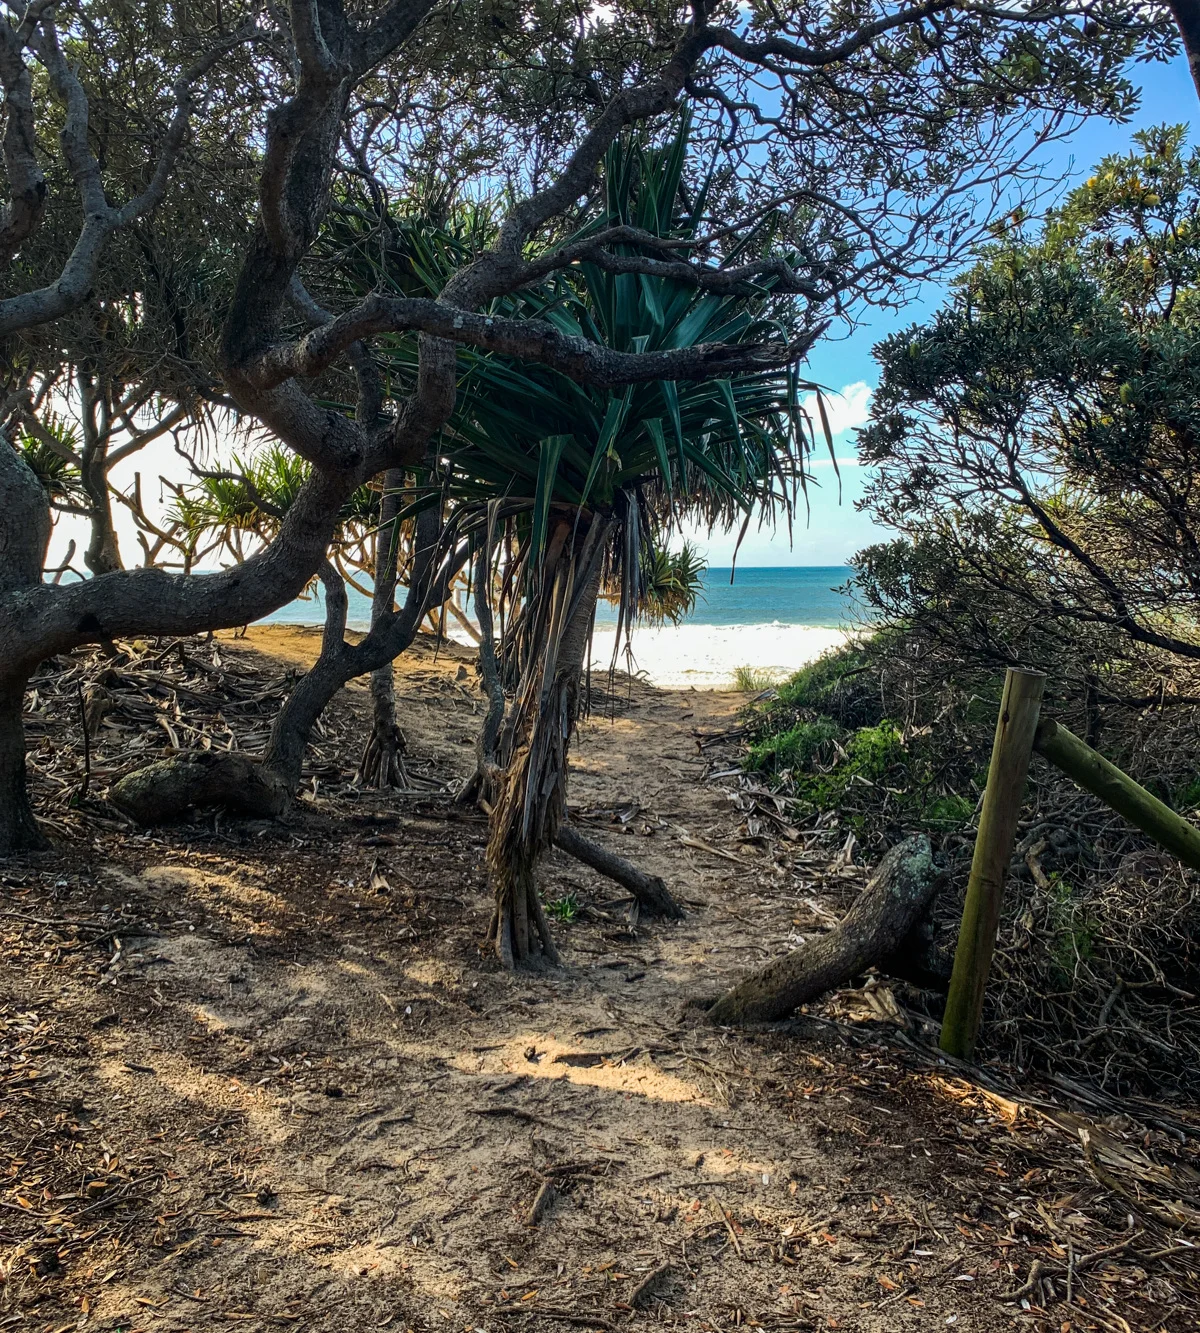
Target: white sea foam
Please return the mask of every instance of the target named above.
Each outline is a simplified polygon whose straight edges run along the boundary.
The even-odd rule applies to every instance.
[[[634,663],[627,665],[623,652],[618,660],[618,668],[642,672],[651,683],[665,688],[730,689],[737,667],[748,666],[784,677],[851,637],[840,629],[775,623],[768,624],[734,625],[687,624],[657,628],[639,627],[634,629],[631,644]],[[615,630],[598,628],[593,640],[593,670],[606,670],[612,661]]]
[[[617,659],[617,670],[632,672],[660,688],[733,689],[737,668],[746,666],[784,678],[824,653],[849,641],[850,633],[834,628],[775,624],[733,625],[687,624],[676,626],[634,628],[631,642],[632,661],[628,660],[623,649]],[[598,627],[593,637],[592,672],[606,672],[613,661],[615,629]],[[467,635],[456,626],[448,626],[448,637],[469,647],[473,645]]]

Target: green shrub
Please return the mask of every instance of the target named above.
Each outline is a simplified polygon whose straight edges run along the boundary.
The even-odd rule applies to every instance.
[[[882,779],[891,767],[904,759],[906,753],[901,732],[894,722],[885,719],[876,725],[860,728],[846,745],[847,761],[845,765],[849,772],[873,781]]]
[[[828,763],[836,753],[836,744],[844,733],[837,723],[828,718],[819,718],[813,721],[798,723],[785,731],[766,735],[750,745],[747,757],[747,767],[754,771],[766,772],[776,776],[788,771],[807,769],[818,759]]]
[[[572,923],[578,915],[579,905],[575,893],[570,893],[547,903],[546,907],[549,914],[564,925]]]
[[[812,712],[830,716],[848,728],[880,722],[882,712],[872,673],[872,658],[855,644],[848,644],[823,655],[801,669],[777,688],[777,696],[769,707],[773,714]]]
[[[1057,983],[1069,988],[1080,963],[1088,963],[1094,956],[1100,925],[1087,911],[1076,888],[1060,874],[1053,872],[1050,876],[1049,909],[1046,922],[1047,932],[1047,949],[1053,974]]]
[[[781,672],[773,668],[761,668],[744,665],[736,668],[734,675],[734,686],[738,691],[757,694],[771,689],[779,684]]]
[[[935,831],[952,831],[969,823],[975,813],[975,802],[958,795],[951,794],[934,798],[925,805],[923,822]]]

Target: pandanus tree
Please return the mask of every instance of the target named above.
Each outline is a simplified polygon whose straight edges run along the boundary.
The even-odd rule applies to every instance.
[[[483,790],[490,818],[487,860],[495,901],[489,940],[506,966],[557,954],[536,889],[536,868],[565,819],[569,747],[583,703],[583,678],[598,599],[606,589],[617,599],[619,633],[625,633],[663,567],[659,556],[669,532],[687,518],[726,528],[746,525],[754,515],[791,517],[804,478],[803,457],[812,438],[800,394],[811,389],[792,365],[685,384],[657,380],[605,392],[498,356],[465,352],[458,418],[443,442],[450,492],[461,507],[475,512],[475,605],[483,633],[481,663],[490,703],[482,748]],[[645,250],[633,239],[606,265],[583,262],[572,272],[521,297],[526,314],[569,336],[635,353],[744,344],[764,337],[768,325],[794,345],[813,335],[800,312],[772,295],[770,278],[728,293],[706,292],[672,277],[621,270]],[[663,147],[626,135],[606,155],[604,203],[578,237],[619,228],[687,250],[704,210],[705,189],[686,189],[687,119]],[[497,643],[492,603],[497,585],[505,616]],[[762,233],[752,243],[770,245]]]
[[[245,456],[232,455],[229,468],[197,468],[194,482],[177,486],[165,518],[175,532],[185,566],[192,569],[200,559],[226,557],[240,563],[258,546],[273,540],[311,471],[305,461],[272,444]],[[379,487],[363,484],[340,507],[328,555],[338,574],[357,588],[355,575],[371,573],[373,540],[380,514]]]

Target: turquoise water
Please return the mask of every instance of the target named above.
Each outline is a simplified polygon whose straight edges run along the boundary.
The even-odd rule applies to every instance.
[[[711,568],[705,574],[703,593],[687,623],[718,626],[775,624],[831,628],[843,627],[855,620],[854,606],[842,590],[852,571],[843,565],[830,567],[738,568],[731,584],[729,569]],[[322,623],[325,607],[319,595],[297,600],[264,618],[261,623]],[[363,629],[369,624],[370,608],[368,599],[348,588],[350,628]],[[616,624],[615,609],[601,602],[596,621],[599,626]]]

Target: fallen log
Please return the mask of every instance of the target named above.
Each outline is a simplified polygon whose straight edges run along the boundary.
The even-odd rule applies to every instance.
[[[661,877],[647,874],[624,858],[606,849],[582,835],[573,827],[562,824],[553,838],[558,847],[595,870],[625,887],[636,899],[642,911],[650,915],[680,920],[685,914],[670,893]]]
[[[921,835],[909,838],[886,852],[868,883],[838,926],[749,976],[718,999],[708,1012],[708,1020],[721,1025],[782,1019],[802,1003],[833,988],[893,954],[918,923],[942,882],[928,839]]]

